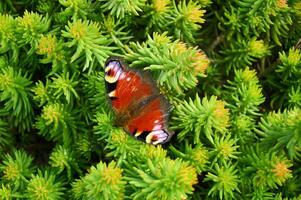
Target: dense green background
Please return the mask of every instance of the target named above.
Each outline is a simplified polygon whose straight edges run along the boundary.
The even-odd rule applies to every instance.
[[[0,7],[0,199],[138,199],[161,199],[165,200],[182,199],[301,199],[301,51],[301,2],[297,0],[197,0],[193,1],[145,0],[1,0]],[[162,93],[166,96],[172,106],[170,114],[169,128],[176,133],[169,144],[155,147],[136,140],[128,135],[119,127],[114,126],[114,114],[107,101],[103,75],[103,66],[106,59],[113,55],[123,57],[131,67],[151,72]]]

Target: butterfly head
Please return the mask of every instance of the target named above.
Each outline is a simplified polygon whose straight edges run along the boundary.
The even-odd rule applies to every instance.
[[[169,141],[171,137],[174,134],[166,131],[167,130],[161,129],[159,130],[155,130],[149,133],[146,137],[146,142],[150,144],[156,145],[159,144],[163,144]]]

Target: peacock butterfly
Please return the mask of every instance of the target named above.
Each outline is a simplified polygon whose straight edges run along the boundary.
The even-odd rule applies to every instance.
[[[170,107],[167,101],[160,93],[156,85],[150,76],[150,75],[144,72],[128,68],[124,61],[119,57],[109,57],[105,64],[105,76],[106,88],[109,99],[116,116],[116,125],[121,126],[125,129],[124,130],[138,139],[154,145],[163,144],[169,141],[173,134],[173,133],[167,130],[167,124],[169,113],[169,109]]]

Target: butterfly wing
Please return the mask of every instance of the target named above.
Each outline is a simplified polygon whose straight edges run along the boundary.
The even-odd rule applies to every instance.
[[[108,59],[105,66],[105,74],[106,86],[109,98],[110,98],[112,106],[117,116],[117,124],[124,127],[129,134],[135,135],[138,139],[142,139],[149,143],[155,144],[164,143],[173,135],[166,131],[166,126],[168,111],[166,106],[167,104],[166,100],[160,95],[158,90],[151,78],[145,74],[134,70],[128,70],[123,61],[119,58],[114,57]]]
[[[131,104],[137,100],[145,98],[156,92],[152,84],[147,84],[142,80],[142,76],[137,72],[127,70],[123,61],[118,58],[114,57],[109,59],[106,63],[105,72],[105,76],[106,84],[108,95],[111,101],[112,106],[117,114],[124,112],[129,108]]]
[[[153,100],[152,98],[141,110],[138,115],[136,115],[132,118],[125,124],[125,128],[128,132],[132,134],[137,138],[151,144],[161,144],[165,143],[170,140],[173,134],[167,130],[166,124],[168,119],[168,111],[166,105],[166,101],[163,97],[159,96],[155,96]]]

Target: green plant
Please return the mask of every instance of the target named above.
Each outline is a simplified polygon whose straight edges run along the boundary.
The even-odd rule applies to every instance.
[[[15,150],[12,154],[12,155],[8,154],[6,155],[0,165],[0,169],[2,174],[3,174],[3,181],[6,182],[10,183],[16,189],[20,188],[24,188],[28,179],[33,171],[33,167],[32,163],[33,159],[32,157],[28,155],[22,150]]]
[[[126,182],[123,179],[122,173],[122,169],[118,168],[115,162],[112,162],[107,165],[104,163],[97,163],[96,167],[92,166],[89,173],[81,179],[74,182],[73,187],[74,195],[76,199],[102,199],[106,200],[113,199],[123,199],[124,195],[124,186]]]
[[[29,89],[30,84],[31,86],[31,82],[26,74],[22,76],[21,70],[16,70],[12,67],[8,67],[6,68],[2,68],[0,74],[1,85],[0,86],[0,92],[1,96],[0,101],[4,103],[4,105],[1,109],[1,116],[9,116],[11,122],[11,126],[17,127],[19,131],[23,132],[30,129],[32,125],[33,115],[33,111],[30,98]]]
[[[301,78],[301,4],[299,0],[131,0],[33,0],[1,0],[0,5],[0,199],[79,199],[156,199],[160,200],[207,199],[298,200],[301,196],[300,171],[301,131]],[[160,93],[169,102],[164,127],[174,134],[170,141],[163,145],[152,146],[139,141],[117,125],[120,116],[116,116],[108,98],[104,75],[104,65],[109,56],[120,56],[128,66],[127,70],[138,74],[143,73],[147,83],[157,85]]]
[[[28,199],[45,200],[49,200],[62,199],[64,188],[63,183],[57,180],[56,181],[56,176],[50,172],[46,171],[44,173],[40,171],[35,175],[32,175],[31,178],[28,183],[26,191],[26,194],[25,194]]]

